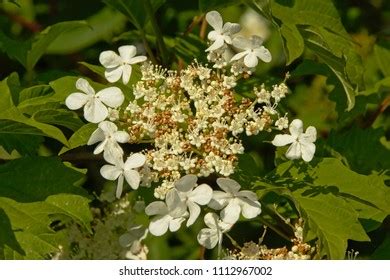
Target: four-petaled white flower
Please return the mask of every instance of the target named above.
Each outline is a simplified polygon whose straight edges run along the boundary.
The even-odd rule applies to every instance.
[[[233,224],[227,223],[219,219],[218,215],[214,213],[207,213],[204,218],[204,221],[208,228],[204,228],[200,230],[199,234],[197,235],[197,239],[200,244],[208,249],[214,248],[217,244],[220,246],[222,242],[223,234],[224,233],[230,230]]]
[[[179,196],[188,208],[189,212],[189,218],[186,225],[188,227],[192,225],[195,222],[199,215],[201,210],[199,205],[207,205],[210,201],[212,197],[213,191],[211,187],[206,184],[202,184],[197,187],[197,176],[193,175],[186,175],[179,179],[175,184],[175,186],[178,191]]]
[[[111,162],[115,162],[115,159],[119,158],[123,155],[123,151],[121,147],[120,147],[118,143],[125,143],[129,141],[129,134],[124,131],[118,131],[117,126],[113,123],[108,121],[104,121],[98,124],[98,128],[93,132],[88,141],[87,145],[92,145],[100,141],[100,144],[94,149],[94,154],[98,154],[104,151],[103,155],[106,161]]]
[[[232,43],[234,47],[244,50],[244,51],[238,53],[231,58],[231,61],[239,60],[244,58],[244,64],[249,68],[257,67],[258,62],[258,58],[265,62],[270,62],[272,58],[271,54],[268,49],[262,46],[263,40],[257,36],[253,36],[249,39],[245,38],[241,36],[237,36],[239,37],[234,38]]]
[[[255,193],[247,190],[239,191],[241,187],[237,182],[231,179],[227,178],[218,178],[217,183],[224,192],[220,191],[213,191],[213,197],[209,204],[210,207],[216,210],[222,209],[220,214],[223,221],[227,223],[233,224],[237,222],[241,213],[245,218],[249,219],[253,218],[257,216],[261,213],[261,206]]]
[[[110,162],[115,165],[104,165],[100,170],[101,175],[108,180],[114,180],[118,179],[118,182],[116,192],[116,197],[120,198],[123,188],[124,178],[131,187],[133,189],[137,189],[139,186],[141,180],[140,175],[138,171],[133,169],[142,167],[145,163],[146,159],[145,155],[138,153],[130,155],[124,163],[122,157],[116,159],[115,162]]]
[[[156,236],[160,236],[166,233],[168,229],[172,232],[178,231],[182,223],[188,216],[187,207],[185,203],[180,198],[177,191],[171,190],[166,196],[166,203],[162,201],[155,201],[148,205],[145,209],[145,213],[149,216],[156,216],[150,221],[149,228],[150,233]]]
[[[131,45],[127,45],[118,47],[119,55],[113,51],[110,50],[101,52],[99,59],[100,63],[106,68],[105,76],[108,81],[112,83],[118,81],[122,77],[123,84],[127,84],[129,82],[132,71],[132,64],[140,63],[146,61],[147,57],[145,56],[135,56],[137,51],[135,46]]]
[[[232,23],[228,22],[224,24],[221,15],[216,11],[211,11],[206,14],[206,21],[215,29],[208,33],[208,39],[214,43],[205,51],[214,51],[221,48],[226,44],[232,44],[232,39],[230,36],[240,31],[240,25],[236,23]]]
[[[71,94],[66,98],[65,103],[68,108],[72,110],[77,110],[84,106],[84,116],[86,120],[92,123],[98,123],[102,121],[107,118],[108,114],[108,110],[106,106],[114,108],[118,107],[122,104],[124,100],[124,96],[121,90],[116,87],[112,87],[106,88],[100,91],[95,94],[95,90],[91,86],[87,80],[81,78],[76,81],[76,88],[82,92],[76,92]]]
[[[276,135],[272,142],[273,145],[278,146],[283,146],[291,144],[286,153],[286,157],[292,160],[301,158],[307,162],[311,161],[314,155],[316,148],[314,143],[316,139],[316,127],[310,126],[307,128],[305,133],[303,133],[303,123],[300,119],[296,119],[291,122],[289,128],[290,134],[280,134]]]

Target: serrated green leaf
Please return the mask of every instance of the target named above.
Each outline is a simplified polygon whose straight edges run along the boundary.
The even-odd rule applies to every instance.
[[[301,162],[286,162],[279,165],[276,170],[269,175],[264,180],[260,180],[255,184],[259,195],[262,196],[269,191],[275,192],[281,195],[290,197],[308,222],[308,230],[317,237],[322,245],[321,255],[327,255],[331,258],[342,259],[344,257],[348,239],[361,241],[369,240],[357,218],[381,223],[385,217],[390,214],[390,190],[384,183],[385,177],[375,174],[367,176],[356,173],[344,166],[339,159],[331,158],[325,158],[320,160],[316,160],[308,164]]]
[[[59,155],[60,155],[72,149],[74,149],[78,147],[86,145],[93,131],[97,130],[97,124],[89,123],[83,126],[79,129],[70,137],[69,142],[69,146],[67,147],[63,147],[59,153]]]
[[[89,225],[92,219],[88,204],[89,200],[86,196],[86,192],[73,184],[84,178],[82,174],[63,165],[57,158],[29,157],[8,162],[0,167],[0,224],[2,225],[0,243],[0,250],[3,254],[2,258],[13,259],[38,259],[47,258],[49,254],[58,250],[58,238],[62,235],[49,227],[52,222],[60,220],[72,219],[90,231]]]
[[[43,141],[43,136],[37,135],[39,131],[29,126],[25,126],[25,125],[8,120],[0,120],[0,145],[10,154],[15,150],[19,152],[20,155],[35,155],[40,145]]]

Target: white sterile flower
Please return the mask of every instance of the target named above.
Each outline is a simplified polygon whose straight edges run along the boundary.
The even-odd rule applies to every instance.
[[[156,236],[160,236],[164,234],[168,229],[172,232],[179,230],[181,224],[188,216],[187,207],[185,203],[180,198],[177,191],[172,191],[172,190],[167,193],[166,198],[166,203],[162,201],[155,201],[148,205],[145,209],[145,213],[149,216],[156,216],[150,221],[149,228],[150,233]]]
[[[204,218],[204,221],[208,228],[204,228],[200,230],[199,234],[197,235],[197,239],[200,244],[208,249],[213,249],[218,243],[219,245],[222,243],[223,233],[224,233],[230,230],[233,224],[226,223],[219,219],[218,215],[214,213],[207,213]]]
[[[125,45],[118,48],[119,55],[113,51],[110,50],[101,52],[99,59],[100,63],[106,68],[105,75],[106,79],[110,82],[114,82],[118,81],[122,77],[123,84],[127,84],[129,82],[132,71],[132,64],[135,64],[146,61],[147,57],[145,56],[135,56],[137,51],[136,47],[132,45]]]
[[[234,47],[244,50],[244,51],[238,53],[231,58],[231,61],[239,60],[243,58],[245,66],[251,68],[256,67],[258,63],[258,58],[265,62],[270,62],[272,58],[271,54],[268,49],[262,46],[263,40],[257,36],[253,36],[249,39],[245,38],[241,36],[237,36],[239,37],[234,38],[232,43]]]
[[[197,176],[189,174],[191,175],[186,175],[179,179],[175,184],[176,189],[178,192],[179,196],[186,204],[188,208],[189,212],[189,218],[186,225],[189,227],[195,222],[199,215],[201,210],[199,205],[207,205],[210,201],[212,197],[213,191],[211,187],[206,184],[202,184],[197,187]]]
[[[65,103],[68,108],[72,110],[77,110],[84,106],[84,116],[86,120],[92,123],[98,123],[102,121],[107,118],[108,114],[108,110],[106,106],[114,108],[118,107],[122,104],[124,100],[124,96],[121,90],[116,87],[112,87],[106,88],[96,93],[87,80],[79,78],[76,83],[76,88],[82,92],[76,92],[71,94],[66,98]]]
[[[133,169],[142,167],[145,163],[146,159],[145,155],[138,153],[130,155],[124,163],[122,157],[116,159],[115,162],[111,163],[115,165],[104,165],[100,170],[101,175],[108,180],[114,180],[118,179],[116,194],[116,198],[120,198],[123,188],[124,178],[131,187],[133,189],[137,189],[139,186],[141,180],[140,175],[138,171]]]
[[[206,50],[206,52],[210,51],[214,51],[223,47],[225,43],[230,44],[232,43],[232,39],[230,36],[240,31],[240,25],[236,23],[232,23],[228,22],[224,24],[221,15],[216,11],[211,11],[206,14],[206,21],[215,29],[208,33],[208,39],[213,42],[211,46]]]
[[[222,219],[224,222],[234,224],[239,218],[241,212],[245,218],[249,219],[253,218],[257,216],[261,213],[261,206],[255,193],[247,190],[239,191],[241,187],[237,182],[231,179],[227,178],[218,178],[217,183],[224,192],[220,191],[213,191],[213,197],[209,204],[210,207],[216,210],[223,209],[220,214]]]
[[[94,149],[94,154],[98,154],[104,151],[104,158],[109,162],[115,162],[115,159],[119,158],[123,155],[123,151],[121,147],[120,147],[118,143],[125,143],[129,141],[129,134],[124,131],[118,131],[117,126],[113,123],[108,121],[104,121],[99,123],[98,127],[92,134],[89,139],[87,144],[90,145],[100,142],[100,144]]]
[[[283,146],[291,144],[286,153],[286,157],[292,160],[301,158],[307,162],[311,161],[314,155],[316,148],[314,143],[316,139],[316,127],[310,126],[307,128],[305,133],[303,133],[303,122],[298,119],[294,119],[290,124],[289,128],[290,134],[280,134],[276,135],[272,142],[273,145],[278,146]]]

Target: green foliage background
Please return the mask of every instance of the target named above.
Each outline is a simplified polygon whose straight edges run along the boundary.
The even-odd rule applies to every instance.
[[[261,64],[254,76],[238,89],[243,96],[251,96],[250,91],[254,84],[272,84],[283,79],[287,71],[291,74],[288,84],[292,92],[282,106],[291,118],[301,118],[305,124],[315,126],[319,133],[315,160],[309,164],[286,161],[283,149],[274,150],[263,136],[244,139],[247,149],[240,161],[239,170],[235,176],[246,188],[255,190],[261,198],[264,209],[261,222],[255,220],[245,224],[246,236],[242,235],[243,224],[237,224],[231,235],[240,243],[258,238],[262,222],[272,226],[277,230],[269,233],[263,242],[272,247],[286,244],[276,232],[292,235],[267,207],[276,203],[284,217],[294,219],[299,215],[304,217],[306,241],[318,242],[320,258],[343,259],[347,250],[359,250],[361,258],[390,259],[390,177],[390,111],[390,2],[385,0],[345,1],[317,0],[244,0],[240,1],[202,0],[197,1],[161,0],[138,1],[134,0],[74,1],[17,0],[0,2],[0,144],[0,259],[50,259],[59,249],[59,245],[68,244],[68,228],[75,224],[88,238],[96,234],[96,220],[104,218],[110,203],[110,184],[104,183],[97,171],[104,162],[85,145],[96,125],[86,123],[81,116],[66,109],[63,101],[73,90],[78,76],[88,76],[96,88],[102,88],[106,83],[98,58],[100,52],[125,44],[143,45],[148,56],[153,62],[177,69],[196,58],[202,62],[206,61],[203,19],[204,12],[217,8],[227,21],[237,22],[248,6],[267,20],[272,33],[266,44],[273,56],[271,64]],[[160,238],[148,238],[151,259],[200,258],[202,251],[195,239],[200,223],[191,228]],[[131,85],[139,79],[139,70],[135,69],[129,85],[116,84],[122,88],[128,100],[132,99]],[[141,193],[132,193],[128,199],[133,202]],[[91,208],[100,211],[101,215],[92,215]]]

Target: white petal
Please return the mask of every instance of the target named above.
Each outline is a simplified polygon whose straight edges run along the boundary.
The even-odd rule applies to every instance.
[[[128,133],[124,131],[118,131],[114,133],[114,137],[117,142],[122,143],[127,143],[129,141],[130,137]]]
[[[79,78],[76,82],[76,88],[89,95],[94,95],[95,93],[94,89],[91,87],[88,81],[82,78]]]
[[[94,150],[94,154],[96,155],[101,153],[101,151],[102,153],[107,143],[107,141],[105,138],[99,145],[98,144]]]
[[[149,228],[150,233],[156,236],[161,236],[167,232],[170,222],[172,219],[173,218],[168,215],[160,216],[161,215],[157,216],[150,221]]]
[[[187,209],[187,205],[182,201],[176,189],[172,189],[167,193],[166,198],[166,202],[170,215],[177,218],[177,217],[181,217],[185,213]]]
[[[211,187],[206,184],[201,184],[188,194],[188,199],[200,205],[207,205],[210,201],[213,195],[213,191]]]
[[[279,134],[277,135],[276,135],[272,142],[273,145],[278,147],[280,146],[284,146],[294,142],[296,139],[292,136],[288,134]]]
[[[84,107],[84,116],[86,120],[92,123],[99,123],[105,119],[108,115],[108,111],[106,107],[104,106],[100,100],[96,99],[92,99],[91,101],[86,103]]]
[[[108,50],[110,51],[104,51],[100,54],[99,59],[100,63],[106,68],[114,68],[122,64],[122,60],[114,51]]]
[[[294,119],[290,124],[289,128],[290,134],[296,138],[298,137],[302,134],[303,130],[303,122],[299,119]]]
[[[266,47],[261,46],[261,47],[254,49],[254,51],[255,55],[263,61],[267,63],[271,61],[272,60],[272,56],[268,49],[264,48]]]
[[[189,218],[186,225],[188,227],[192,225],[195,222],[199,215],[201,211],[200,207],[195,203],[194,203],[191,201],[187,201],[187,204],[189,212]]]
[[[202,229],[201,229],[197,236],[197,239],[199,243],[200,244],[205,247],[205,248],[210,249],[214,248],[218,243],[219,241],[219,237],[217,232],[215,229],[211,229],[206,228]]]
[[[180,217],[180,218],[171,219],[169,225],[169,229],[171,232],[175,232],[180,229],[182,223],[185,219]]]
[[[311,143],[316,141],[316,137],[317,133],[316,128],[312,126],[309,126],[306,130],[306,132],[305,133],[300,135],[299,140],[302,144],[304,142],[307,143]]]
[[[221,189],[228,193],[235,194],[238,192],[241,187],[237,182],[229,178],[218,178],[217,181],[217,183]]]
[[[123,175],[120,175],[118,179],[118,181],[116,191],[116,198],[118,198],[118,200],[121,196],[123,189],[124,178]]]
[[[251,51],[251,52],[247,54],[244,58],[244,63],[248,68],[252,68],[257,66],[258,62],[258,59],[255,53]]]
[[[218,225],[219,217],[216,213],[210,212],[211,213],[207,213],[204,217],[204,221],[207,226],[212,229],[217,229]]]
[[[240,198],[241,203],[240,203],[242,211],[242,214],[245,218],[250,219],[254,218],[260,214],[261,212],[261,206],[259,202],[258,201],[254,201],[244,198]]]
[[[242,51],[244,52],[240,52],[236,54],[232,57],[230,61],[232,61],[239,60],[245,56],[250,52],[248,51]]]
[[[240,25],[236,23],[226,22],[223,27],[222,31],[226,34],[232,35],[240,31],[241,29]]]
[[[141,180],[140,175],[137,171],[133,170],[125,170],[124,174],[127,182],[131,187],[131,188],[135,190],[138,189],[139,185]]]
[[[162,201],[155,201],[150,204],[145,208],[145,212],[148,216],[159,215],[164,215],[168,213],[168,210],[166,204]]]
[[[108,106],[114,108],[118,107],[122,104],[124,100],[124,96],[122,92],[119,88],[115,87],[110,87],[102,90],[97,93],[96,96],[100,98],[101,101]]]
[[[231,194],[225,193],[227,192],[217,191],[213,191],[213,195],[208,205],[211,208],[215,210],[219,210],[226,206],[229,201],[232,197]]]
[[[292,160],[301,158],[301,145],[297,142],[295,142],[291,144],[291,145],[288,149],[286,153],[286,156],[287,158]]]
[[[214,29],[220,33],[222,32],[223,22],[221,15],[216,11],[211,11],[206,14],[206,20]]]
[[[175,186],[178,191],[183,192],[188,192],[192,190],[196,185],[196,183],[198,179],[196,175],[189,174],[184,176],[177,181],[175,182]]]
[[[238,36],[234,38],[232,42],[233,46],[239,49],[246,50],[250,49],[252,45],[252,41],[242,36]]]
[[[105,145],[103,147],[104,151],[103,156],[106,161],[110,163],[120,163],[119,165],[123,167],[123,159],[122,161],[123,155],[123,151],[121,147],[115,142],[111,141],[107,141]],[[96,150],[98,147],[95,149]]]
[[[214,30],[212,32],[211,30],[208,34],[208,38],[210,41],[214,41],[218,38],[217,37],[221,35],[221,34]]]
[[[105,73],[104,73],[107,80],[111,83],[113,83],[119,81],[122,75],[123,66],[122,65],[112,68],[110,68],[106,69]]]
[[[135,46],[131,45],[126,45],[118,48],[118,49],[120,56],[123,60],[123,62],[128,63],[129,63],[130,59],[134,57],[135,56],[137,51]]]
[[[72,110],[76,110],[79,109],[84,106],[87,102],[89,98],[87,94],[77,92],[71,94],[66,98],[65,103],[68,108]]]
[[[241,210],[238,199],[232,199],[225,208],[221,211],[220,215],[222,220],[227,223],[232,224],[236,223],[239,218]]]
[[[237,193],[238,198],[239,197],[244,197],[248,199],[253,201],[257,201],[258,199],[257,194],[252,191],[246,190],[244,190]]]
[[[92,145],[98,142],[105,140],[105,136],[103,131],[99,128],[97,128],[91,135],[87,143],[87,145]]]
[[[132,70],[132,66],[128,64],[126,64],[122,66],[122,81],[124,85],[128,84],[129,81],[131,76]]]
[[[145,56],[137,56],[132,58],[131,58],[129,62],[129,64],[135,64],[143,62],[147,60],[147,57]]]
[[[307,162],[308,162],[312,160],[314,156],[316,148],[315,144],[311,143],[301,143],[301,147],[302,159]]]
[[[260,37],[255,35],[250,38],[251,45],[251,49],[253,49],[260,48],[263,43],[263,39]]]
[[[217,36],[216,39],[212,45],[208,47],[205,51],[207,52],[210,51],[214,51],[220,48],[224,45],[225,39],[224,41],[224,36]]]
[[[113,123],[109,121],[104,121],[100,123],[99,123],[98,127],[106,134],[111,134],[117,131],[118,130],[117,126]]]
[[[145,164],[146,159],[145,155],[144,155],[140,153],[134,153],[128,157],[125,163],[125,170],[128,170],[141,167]]]
[[[115,180],[122,174],[122,170],[116,166],[110,165],[104,165],[100,170],[102,177],[108,180]]]

